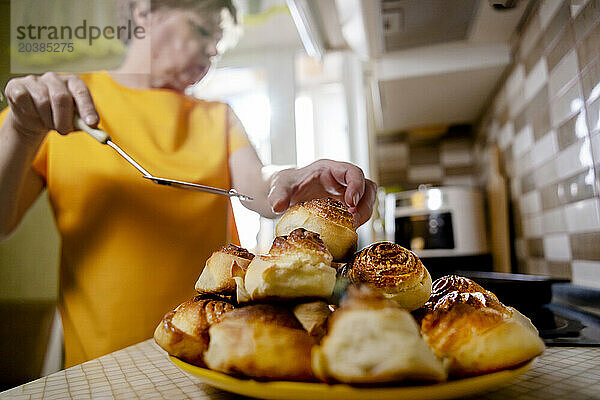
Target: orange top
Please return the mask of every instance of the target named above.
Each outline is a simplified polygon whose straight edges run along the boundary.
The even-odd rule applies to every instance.
[[[53,131],[48,134],[33,164],[34,169],[44,178],[62,241],[60,272],[59,303],[64,329],[66,368],[149,338],[164,314],[193,295],[195,282],[212,252],[231,241],[237,241],[229,201],[226,197],[162,186],[150,182],[109,147],[101,145],[85,133],[77,132],[63,136]],[[242,126],[229,107],[222,103],[197,100],[163,89],[142,90],[125,87],[115,82],[106,71],[80,75],[89,88],[101,119],[100,125],[121,148],[153,175],[229,189],[231,185],[228,164],[229,153],[249,144]]]

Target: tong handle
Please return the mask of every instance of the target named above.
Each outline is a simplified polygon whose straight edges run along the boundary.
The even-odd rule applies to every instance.
[[[89,134],[91,136],[96,140],[102,144],[106,144],[107,142],[111,140],[110,136],[102,130],[93,128],[88,125],[76,114],[73,121],[74,127]]]

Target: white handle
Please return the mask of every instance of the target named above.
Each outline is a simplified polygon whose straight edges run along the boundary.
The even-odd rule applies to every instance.
[[[87,133],[100,143],[105,144],[111,139],[109,135],[105,132],[101,130],[93,128],[88,125],[77,115],[75,115],[74,120],[74,126],[78,129]]]

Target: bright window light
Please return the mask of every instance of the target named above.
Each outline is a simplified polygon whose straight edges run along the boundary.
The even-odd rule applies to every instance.
[[[302,95],[296,98],[295,105],[296,133],[297,165],[300,167],[308,165],[315,160],[315,142],[314,131],[313,108],[313,104],[311,98],[305,95]]]

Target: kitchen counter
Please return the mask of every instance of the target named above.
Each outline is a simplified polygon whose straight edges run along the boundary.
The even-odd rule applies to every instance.
[[[80,399],[114,398],[127,399],[135,398],[180,399],[233,399],[241,397],[205,385],[195,378],[183,372],[170,362],[165,352],[150,339],[129,347],[0,393],[0,399],[63,399],[67,398]],[[571,399],[600,399],[600,348],[580,347],[552,347],[546,349],[545,353],[535,361],[534,365],[528,372],[501,388],[473,397],[479,399],[510,399],[545,400],[558,398]]]

